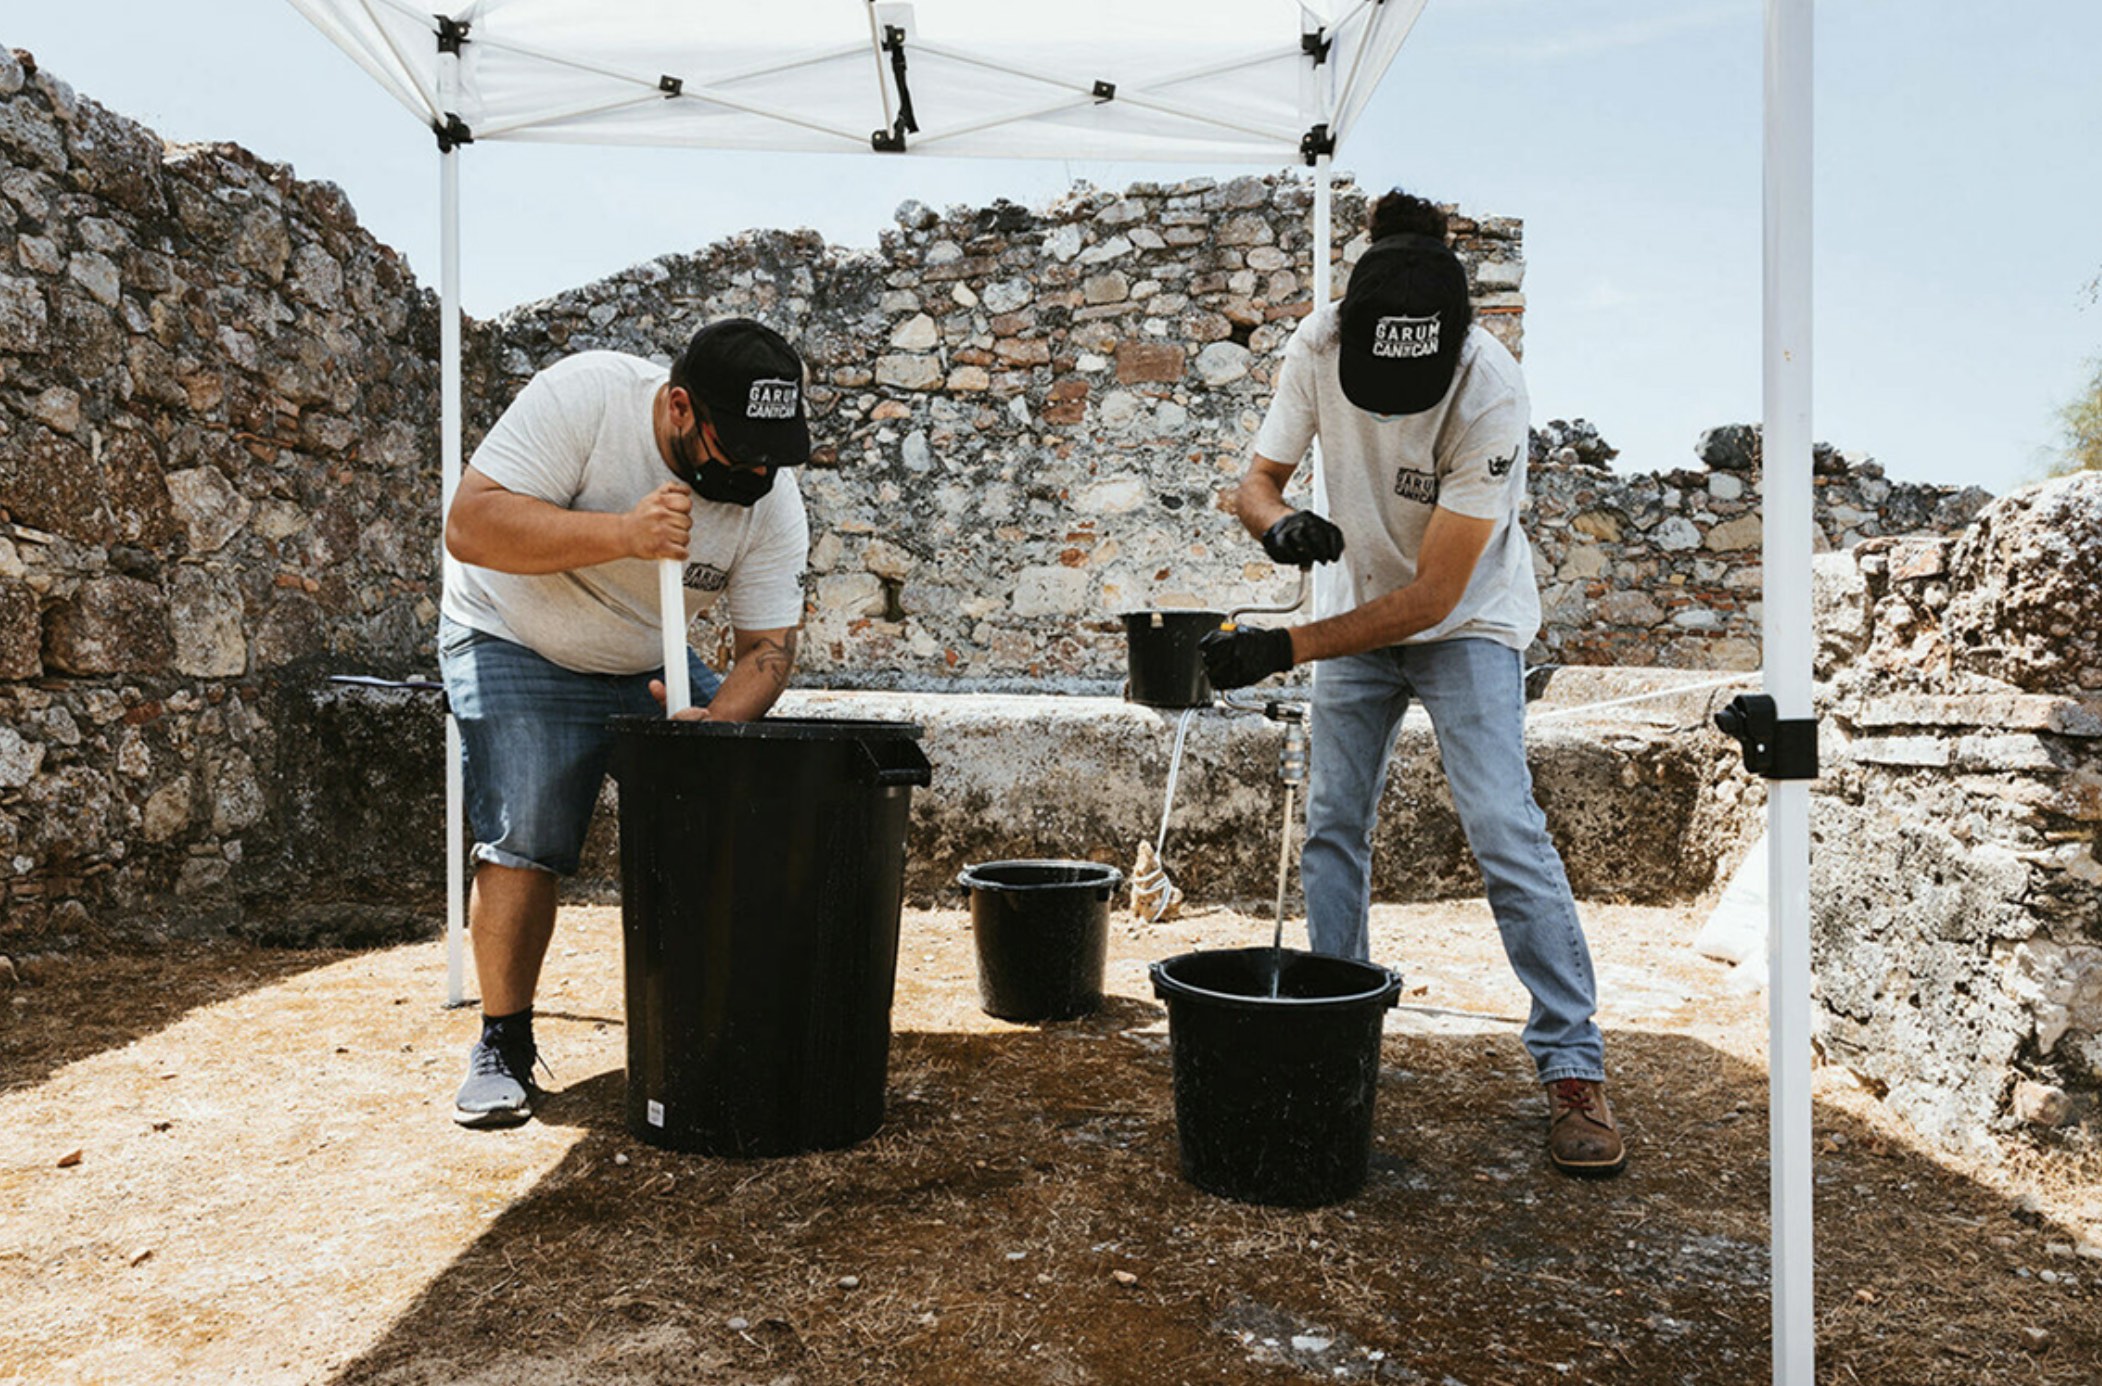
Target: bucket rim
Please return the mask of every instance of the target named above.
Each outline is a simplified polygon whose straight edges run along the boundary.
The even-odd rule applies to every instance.
[[[1229,1007],[1261,1010],[1336,1007],[1376,1002],[1385,1008],[1397,1004],[1403,978],[1386,965],[1289,948],[1280,950],[1285,958],[1316,958],[1377,973],[1381,980],[1364,991],[1335,996],[1311,997],[1273,997],[1214,991],[1170,975],[1169,969],[1194,958],[1234,955],[1270,954],[1273,950],[1266,946],[1226,949],[1200,949],[1152,962],[1149,971],[1157,994],[1165,996],[1169,993]]]
[[[631,735],[778,740],[848,741],[922,738],[924,727],[917,722],[815,717],[769,717],[747,722],[725,722],[673,719],[654,714],[615,714],[606,720],[614,731]]]
[[[958,886],[968,890],[1026,891],[1119,888],[1125,879],[1124,872],[1116,866],[1082,859],[1026,858],[997,860],[966,865],[956,878]],[[974,878],[974,874],[999,867],[1063,868],[1102,873],[1098,878],[1066,881],[1022,882],[988,881]]]

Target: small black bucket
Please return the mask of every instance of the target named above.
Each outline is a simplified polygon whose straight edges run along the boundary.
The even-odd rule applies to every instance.
[[[1314,1207],[1346,1200],[1363,1186],[1369,1169],[1383,1014],[1397,1002],[1401,979],[1385,966],[1284,949],[1276,997],[1270,996],[1274,951],[1267,947],[1188,953],[1152,965],[1153,989],[1168,1007],[1175,1106],[1183,1176],[1199,1188],[1235,1200],[1275,1206]]]
[[[1089,1014],[1100,1006],[1103,992],[1110,901],[1124,878],[1116,867],[1083,861],[1015,860],[968,866],[957,880],[969,892],[982,1007],[989,1015],[1013,1021],[1065,1020]]]
[[[1122,613],[1126,633],[1128,680],[1126,696],[1129,701],[1153,707],[1175,709],[1210,706],[1214,698],[1198,644],[1207,632],[1219,629],[1225,618],[1224,612],[1192,609],[1165,609]]]

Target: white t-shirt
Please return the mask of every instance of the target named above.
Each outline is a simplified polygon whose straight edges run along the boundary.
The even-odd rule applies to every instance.
[[[535,375],[491,429],[471,459],[475,468],[504,489],[577,511],[624,513],[673,477],[656,445],[652,407],[667,368],[627,354],[592,350],[558,362]],[[528,647],[556,664],[581,673],[631,674],[657,668],[663,660],[657,565],[654,560],[622,559],[560,573],[522,576],[449,560],[441,609],[456,622]],[[733,628],[750,631],[795,627],[801,623],[808,528],[794,471],[782,469],[769,493],[750,508],[696,497],[683,590],[688,622],[722,597]]]
[[[1382,417],[1352,406],[1340,387],[1337,365],[1340,314],[1333,305],[1303,319],[1287,346],[1277,388],[1254,447],[1258,455],[1296,467],[1318,434],[1328,518],[1343,530],[1346,546],[1339,561],[1314,568],[1316,618],[1339,615],[1413,582],[1422,538],[1435,507],[1497,524],[1458,604],[1445,620],[1404,640],[1410,644],[1480,636],[1523,651],[1539,631],[1540,609],[1530,547],[1518,523],[1526,491],[1529,406],[1521,371],[1507,349],[1479,325],[1471,328],[1459,356],[1453,385],[1436,407],[1418,414]]]

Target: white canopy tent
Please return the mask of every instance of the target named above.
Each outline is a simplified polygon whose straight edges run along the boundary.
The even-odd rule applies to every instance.
[[[1087,158],[1315,169],[1313,299],[1330,299],[1330,157],[1351,135],[1428,0],[1065,0],[1048,7],[985,0],[768,0],[761,5],[702,0],[470,0],[438,15],[407,0],[288,0],[436,135],[441,161],[442,499],[448,506],[461,469],[458,159],[463,145],[494,139],[899,156]],[[1810,91],[1812,0],[1767,0],[1765,244],[1765,687],[1798,736],[1811,716]],[[1774,1381],[1809,1386],[1812,1377],[1807,780],[1778,779],[1770,792]],[[461,1001],[463,864],[451,851],[448,999]],[[448,718],[448,828],[454,843],[461,835],[458,734]],[[674,706],[684,705],[682,630],[668,620],[665,645]],[[678,574],[665,564],[667,612],[677,609]]]

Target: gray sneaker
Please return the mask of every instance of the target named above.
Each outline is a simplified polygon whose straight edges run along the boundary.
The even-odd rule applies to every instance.
[[[530,1117],[534,1100],[542,1093],[532,1078],[537,1052],[533,1045],[499,1046],[479,1039],[470,1053],[466,1078],[456,1094],[454,1118],[461,1125],[474,1128],[505,1127],[520,1124]]]

